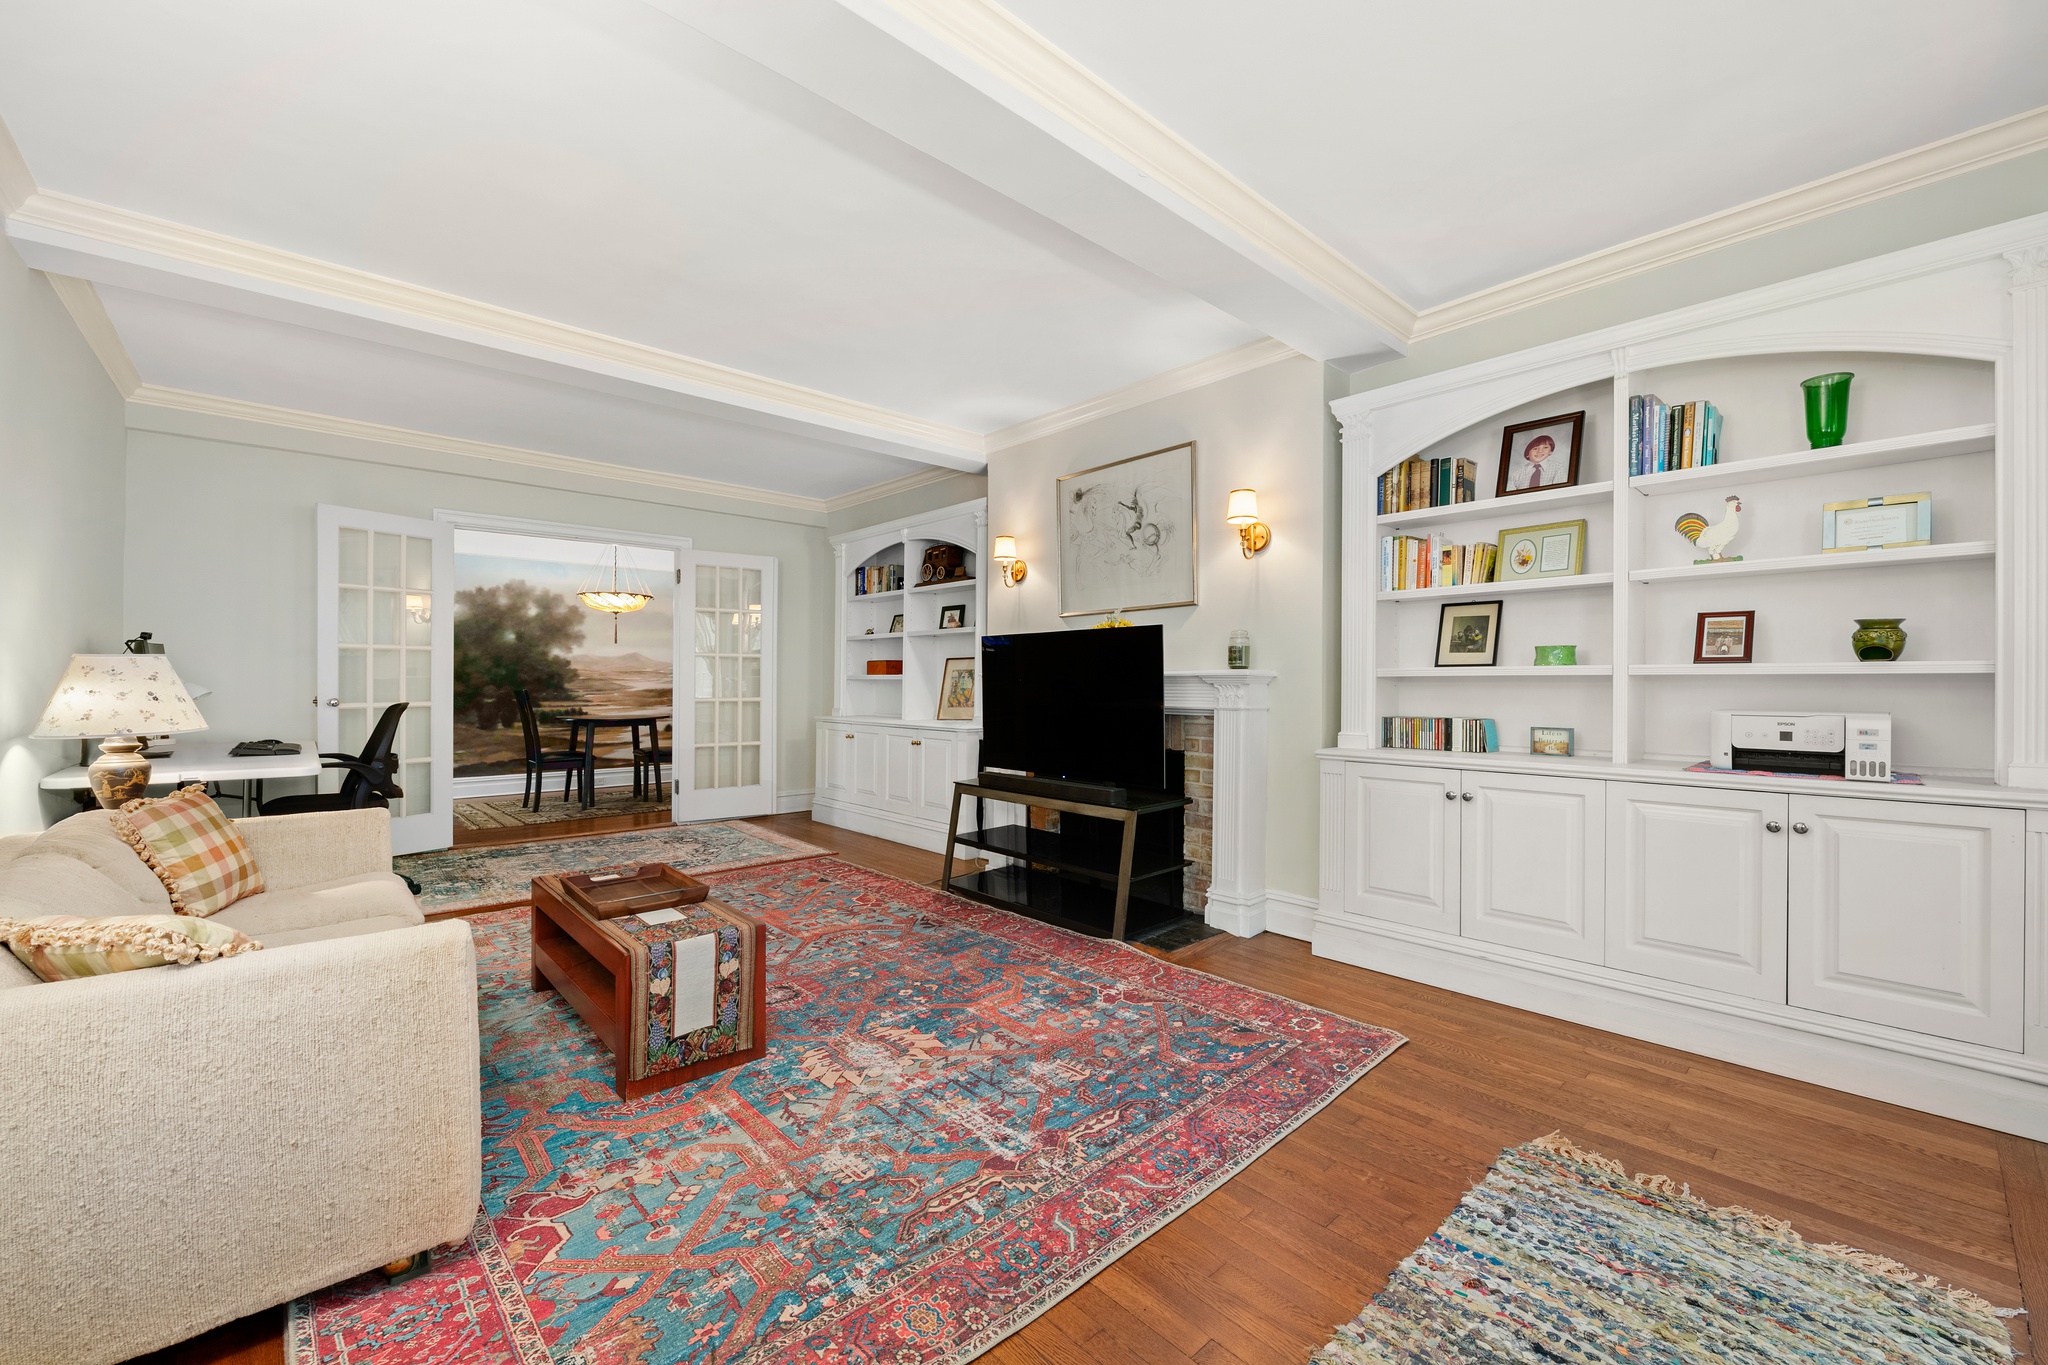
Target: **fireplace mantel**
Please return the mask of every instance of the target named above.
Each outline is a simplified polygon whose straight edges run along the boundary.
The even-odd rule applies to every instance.
[[[1212,869],[1204,916],[1209,924],[1242,937],[1264,932],[1267,918],[1265,873],[1267,788],[1268,687],[1278,674],[1270,671],[1221,669],[1166,672],[1165,703],[1167,712],[1214,716]]]

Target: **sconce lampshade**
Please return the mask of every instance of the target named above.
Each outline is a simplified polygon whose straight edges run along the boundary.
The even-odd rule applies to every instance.
[[[1226,518],[1230,524],[1242,526],[1257,522],[1259,518],[1256,490],[1248,488],[1234,489],[1229,493]]]
[[[165,655],[135,654],[90,655],[74,654],[33,734],[37,737],[91,738],[182,733],[205,730],[208,725]]]
[[[1018,557],[1015,537],[1006,535],[1000,535],[994,538],[992,557],[999,561],[1013,560]]]

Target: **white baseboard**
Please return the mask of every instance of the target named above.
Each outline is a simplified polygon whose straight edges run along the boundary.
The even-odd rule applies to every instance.
[[[1265,931],[1304,941],[1311,941],[1313,937],[1314,919],[1319,903],[1309,898],[1269,889],[1266,893]]]
[[[1252,937],[1264,932],[1267,926],[1267,907],[1265,893],[1249,897],[1239,897],[1220,892],[1211,886],[1204,904],[1204,919],[1208,925],[1240,937]]]
[[[1847,1020],[1808,1018],[1788,1007],[1719,998],[1645,977],[1389,924],[1325,918],[1315,921],[1313,943],[1318,956],[1779,1075],[2048,1142],[2048,1067],[2026,1057]]]
[[[455,798],[488,797],[522,794],[526,789],[523,774],[501,774],[486,776],[459,777],[452,780]],[[600,789],[632,787],[632,771],[630,767],[621,769],[598,769],[595,775],[595,785]],[[545,775],[543,786],[547,794],[559,797],[563,774],[556,772]]]
[[[813,809],[814,789],[783,790],[777,793],[774,813],[781,814],[807,812]]]
[[[819,822],[928,850],[936,854],[944,848],[947,829],[943,823],[930,825],[889,812],[843,803],[828,796],[813,796],[812,817]],[[939,875],[935,863],[933,876]]]

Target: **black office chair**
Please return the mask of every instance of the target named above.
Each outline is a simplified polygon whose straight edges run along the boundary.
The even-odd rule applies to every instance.
[[[530,799],[532,810],[540,811],[544,778],[549,772],[560,771],[565,774],[563,800],[568,802],[572,774],[579,800],[583,795],[585,756],[572,746],[570,750],[549,752],[542,749],[538,720],[528,691],[519,688],[515,693],[524,738],[526,777],[522,798],[522,808],[527,808]]]
[[[348,772],[337,792],[287,796],[264,802],[259,811],[264,816],[383,807],[388,808],[390,798],[404,796],[403,789],[394,781],[397,763],[393,750],[398,725],[409,704],[399,702],[388,707],[376,723],[360,756],[322,752],[323,768],[344,769]]]

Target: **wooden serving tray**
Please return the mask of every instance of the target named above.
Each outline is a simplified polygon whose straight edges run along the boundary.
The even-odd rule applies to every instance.
[[[709,887],[666,864],[648,864],[628,873],[560,875],[560,884],[576,907],[599,921],[656,909],[698,903],[708,898]]]

